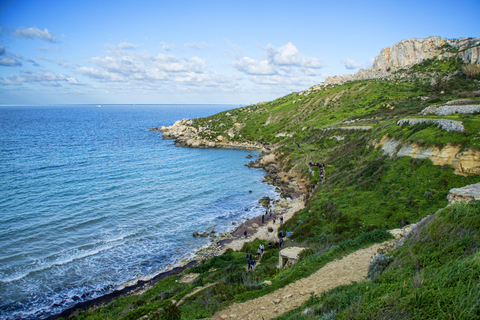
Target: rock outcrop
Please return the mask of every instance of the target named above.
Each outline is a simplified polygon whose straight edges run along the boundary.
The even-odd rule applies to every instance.
[[[262,150],[263,146],[257,142],[248,142],[230,141],[223,136],[219,136],[213,141],[199,137],[199,133],[204,131],[204,128],[197,128],[193,126],[193,120],[184,119],[175,122],[172,126],[157,128],[151,128],[150,131],[159,131],[163,133],[162,136],[165,139],[175,139],[175,143],[177,146],[197,148],[228,148],[239,149]],[[239,124],[235,124],[234,127],[238,129],[243,126]]]
[[[435,57],[439,59],[454,57],[458,57],[468,64],[480,64],[480,37],[471,38],[448,39],[441,37],[430,37],[423,39],[411,39],[403,40],[392,46],[382,49],[379,55],[374,58],[374,62],[372,67],[368,69],[361,69],[356,73],[352,75],[347,74],[341,76],[327,77],[325,81],[301,93],[301,94],[306,95],[313,91],[319,90],[328,85],[339,85],[351,81],[373,79],[387,79],[391,80],[404,78],[408,75],[396,71],[413,65]]]
[[[434,165],[449,165],[453,168],[455,174],[466,176],[469,175],[480,175],[480,151],[472,149],[462,150],[462,147],[449,144],[443,148],[433,147],[424,148],[415,143],[404,143],[384,136],[379,143],[374,143],[377,147],[381,147],[385,154],[392,156],[409,156],[413,158],[426,159],[430,159]]]
[[[389,68],[404,67],[420,63],[428,59],[436,57],[440,59],[451,57],[460,57],[465,63],[472,64],[476,64],[480,63],[480,37],[472,38],[448,39],[436,36],[423,39],[411,39],[403,40],[392,46],[382,49],[380,55],[374,58],[373,69],[388,70]]]
[[[480,200],[480,183],[476,183],[476,184],[469,185],[461,188],[455,188],[450,190],[448,195],[447,197],[449,201],[449,205],[450,205],[457,202],[468,202],[474,200]]]
[[[461,121],[450,120],[446,119],[434,119],[414,118],[411,118],[407,119],[402,119],[398,121],[397,120],[397,125],[405,125],[403,124],[413,125],[425,123],[433,123],[437,125],[442,129],[446,130],[447,131],[454,131],[462,133],[465,132],[464,126],[463,125]]]
[[[457,113],[462,114],[470,114],[480,112],[480,101],[476,100],[453,100],[455,101],[450,101],[443,105],[439,106],[430,106],[422,110],[421,113],[423,115],[427,115],[432,114],[440,116],[444,116]]]

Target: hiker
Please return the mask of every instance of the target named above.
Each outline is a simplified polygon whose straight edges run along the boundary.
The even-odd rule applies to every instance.
[[[282,230],[279,232],[279,237],[280,239],[284,237],[284,234]]]
[[[283,248],[283,238],[280,238],[280,243],[279,244],[280,248]]]
[[[263,213],[262,218],[262,224],[264,224],[265,220],[265,216]]]
[[[279,242],[277,241],[275,241],[275,248],[278,249],[279,247]]]
[[[269,241],[268,246],[269,249],[272,249],[272,245],[271,241]]]
[[[250,252],[248,252],[247,255],[247,261],[248,261],[252,259],[252,256]]]
[[[280,224],[283,224],[283,216],[281,216],[280,219]]]
[[[245,230],[244,233],[245,238],[247,238],[247,230]]]
[[[273,224],[275,224],[276,219],[277,218],[273,217]]]
[[[263,255],[265,248],[263,244],[264,243],[260,244],[260,247],[262,254]]]
[[[298,141],[296,141],[297,147],[300,148],[300,145]]]
[[[260,259],[262,254],[262,251],[260,247],[259,247],[257,251],[258,259]]]
[[[254,267],[256,263],[256,261],[252,259],[251,261],[250,259],[250,266],[251,270],[254,270]]]

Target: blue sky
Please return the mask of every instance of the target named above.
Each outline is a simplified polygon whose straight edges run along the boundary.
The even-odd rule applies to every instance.
[[[480,36],[480,26],[478,19],[480,4],[479,0],[439,1],[319,1],[305,0],[287,1],[235,0],[213,1],[122,1],[82,0],[54,1],[0,0],[0,104],[27,105],[51,104],[164,103],[220,103],[247,104],[271,100],[294,91],[301,91],[325,80],[327,76],[355,73],[360,68],[367,68],[384,47],[390,46],[404,39],[437,36],[451,38]]]

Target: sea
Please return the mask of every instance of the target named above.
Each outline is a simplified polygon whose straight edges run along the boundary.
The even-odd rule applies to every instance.
[[[264,196],[277,197],[272,187],[262,182],[264,170],[245,167],[247,155],[258,156],[258,152],[246,150],[181,148],[174,145],[172,140],[164,140],[159,131],[148,131],[152,127],[168,126],[181,119],[204,117],[238,107],[238,105],[53,105],[47,106],[0,106],[0,319],[42,319],[58,313],[80,302],[96,298],[138,280],[146,280],[178,264],[182,259],[192,257],[195,251],[212,243],[212,238],[193,238],[192,232],[224,232],[232,230],[237,224],[262,213],[258,200]]]

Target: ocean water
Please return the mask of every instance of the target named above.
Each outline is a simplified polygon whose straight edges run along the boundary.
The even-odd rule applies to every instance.
[[[191,237],[193,232],[215,231],[222,232],[232,229],[232,222],[239,222],[262,213],[257,200],[264,196],[276,197],[272,187],[262,183],[263,170],[244,167],[247,155],[259,153],[245,150],[195,149],[174,147],[172,140],[162,140],[161,133],[147,131],[151,127],[169,125],[182,118],[203,117],[236,107],[231,105],[101,105],[72,106],[0,107],[0,319],[31,319],[42,318],[57,313],[82,301],[95,298],[136,279],[147,279],[185,258],[191,256],[195,250],[210,243],[211,239]]]

